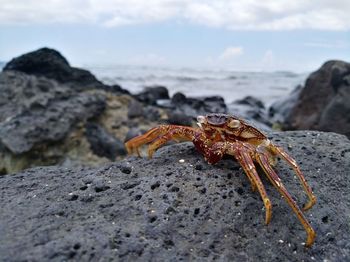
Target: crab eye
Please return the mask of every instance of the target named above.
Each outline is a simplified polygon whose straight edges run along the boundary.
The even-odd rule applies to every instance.
[[[230,119],[227,125],[229,126],[227,127],[236,128],[240,127],[241,124],[239,120],[235,119],[231,119],[231,121]]]
[[[204,124],[206,120],[205,116],[198,116],[197,118],[197,122],[201,124]]]

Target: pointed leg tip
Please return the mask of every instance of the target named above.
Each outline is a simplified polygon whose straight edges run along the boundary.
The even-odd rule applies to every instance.
[[[313,245],[314,241],[314,239],[310,239],[309,241],[309,238],[305,244],[305,247],[308,248],[309,248]]]
[[[310,209],[315,205],[316,201],[316,197],[314,197],[303,207],[303,211],[306,211]]]
[[[308,230],[308,234],[307,239],[305,244],[305,248],[306,247],[308,248],[312,246],[315,240],[316,236],[316,234],[314,230],[313,229],[309,231]]]
[[[267,198],[266,197],[263,201],[266,209],[265,223],[267,226],[270,222],[272,217],[272,208],[271,201]]]
[[[309,210],[311,207],[307,206],[305,206],[302,208],[302,212],[303,210],[304,212]]]

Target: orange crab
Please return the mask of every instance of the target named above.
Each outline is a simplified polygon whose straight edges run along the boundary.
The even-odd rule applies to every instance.
[[[307,238],[305,245],[309,247],[313,244],[316,235],[315,232],[293,199],[272,167],[275,163],[276,155],[285,160],[293,169],[300,180],[308,196],[309,200],[303,209],[305,211],[309,209],[315,204],[316,200],[311,188],[307,183],[300,169],[295,160],[286,153],[282,148],[275,145],[260,131],[241,119],[230,115],[222,114],[210,114],[205,116],[198,116],[197,121],[200,128],[194,128],[186,126],[170,125],[161,125],[150,130],[144,134],[134,138],[125,143],[126,148],[129,154],[136,152],[140,157],[139,148],[145,144],[150,143],[148,149],[148,154],[150,158],[156,150],[170,140],[181,141],[192,141],[195,146],[209,164],[214,164],[221,160],[224,155],[230,155],[235,157],[242,167],[251,183],[253,191],[258,190],[261,196],[266,210],[265,223],[268,225],[271,219],[272,209],[271,203],[256,169],[254,162],[258,163],[262,168],[267,177],[285,199],[296,215],[306,230]]]

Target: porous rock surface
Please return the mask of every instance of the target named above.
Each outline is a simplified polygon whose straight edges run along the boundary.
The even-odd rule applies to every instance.
[[[263,204],[257,192],[252,192],[249,181],[235,161],[226,158],[214,166],[206,164],[190,142],[164,147],[157,152],[153,159],[131,157],[121,162],[111,163],[98,168],[39,167],[15,174],[0,176],[0,257],[5,261],[114,261],[181,261],[197,260],[242,261],[350,261],[350,192],[350,141],[343,136],[331,133],[307,132],[271,133],[272,140],[285,148],[299,163],[317,198],[317,204],[305,214],[318,234],[313,246],[307,250],[302,244],[306,238],[306,233],[290,208],[262,175],[263,181],[273,204],[273,218],[268,226],[264,225],[264,215]],[[276,169],[290,192],[300,205],[307,200],[301,186],[289,168],[279,160]]]

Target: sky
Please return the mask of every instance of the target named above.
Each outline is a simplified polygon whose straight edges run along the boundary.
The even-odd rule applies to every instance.
[[[350,0],[264,0],[217,0],[213,1],[201,0],[37,0],[0,0],[0,61],[7,61],[16,56],[45,46],[57,49],[75,66],[101,66],[124,65],[167,66],[198,68],[223,68],[241,71],[285,71],[305,72],[318,69],[325,61],[332,59],[344,60],[350,62]]]

